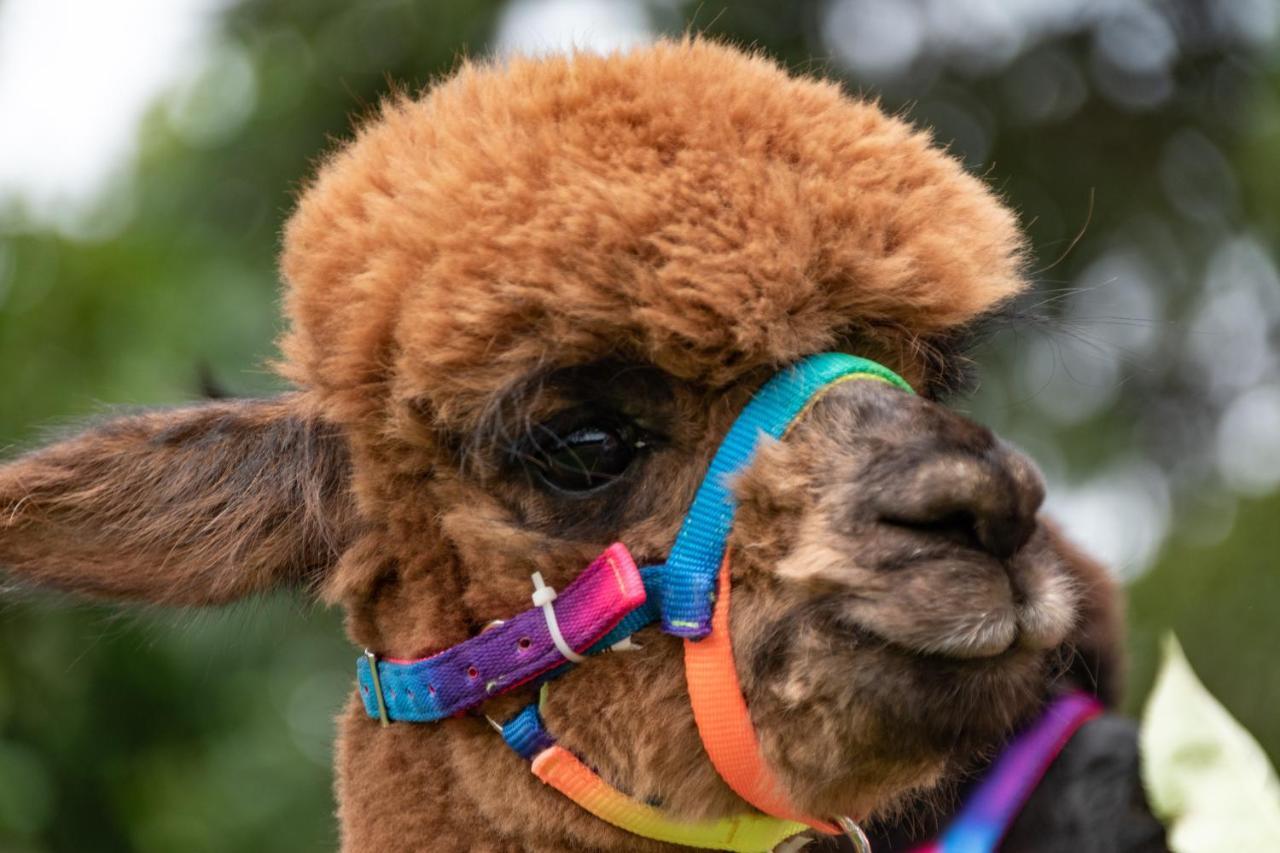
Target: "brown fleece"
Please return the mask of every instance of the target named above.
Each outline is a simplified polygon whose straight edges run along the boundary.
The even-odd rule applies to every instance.
[[[349,464],[345,444],[335,428],[308,417],[295,394],[275,400],[237,401],[158,411],[120,418],[0,468],[0,562],[43,584],[119,599],[145,599],[167,604],[204,604],[228,602],[287,583],[312,584],[345,547],[357,522],[347,487]]]
[[[527,606],[532,570],[561,587],[610,541],[624,541],[643,565],[665,557],[712,452],[751,392],[776,368],[813,352],[841,348],[881,360],[923,388],[950,372],[942,345],[1019,292],[1022,243],[1010,212],[922,133],[820,80],[790,75],[765,57],[689,38],[615,55],[471,63],[419,98],[396,97],[323,165],[286,229],[282,258],[288,318],[281,369],[301,390],[272,404],[220,404],[118,422],[0,468],[0,560],[28,576],[90,592],[171,601],[217,602],[276,584],[320,579],[326,599],[344,606],[353,643],[393,657],[418,657],[459,641]],[[858,382],[831,393],[786,441],[768,448],[738,482],[744,514],[735,532],[735,653],[765,752],[803,808],[883,815],[989,749],[1045,695],[1077,640],[1094,656],[1110,654],[1110,589],[1099,570],[1067,549],[1036,517],[1042,489],[1031,465],[984,430],[922,398]],[[344,850],[509,851],[669,850],[603,824],[539,783],[479,717],[380,728],[353,698],[340,721],[337,792]],[[546,709],[547,724],[616,786],[683,816],[719,816],[744,810],[702,754],[685,693],[679,643],[649,628],[639,634],[640,651],[604,655],[553,683]],[[568,413],[645,437],[627,468],[594,492],[570,495],[549,485],[536,465],[540,437]],[[484,709],[499,719],[530,699],[505,696]]]
[[[773,61],[703,40],[685,40],[605,58],[589,55],[466,65],[419,100],[396,99],[324,164],[287,227],[282,262],[292,326],[284,341],[287,375],[317,391],[332,419],[384,432],[409,410],[427,410],[438,423],[468,427],[494,391],[539,365],[580,364],[624,354],[683,378],[727,385],[755,367],[778,365],[833,346],[841,335],[858,334],[901,368],[918,371],[905,352],[1007,300],[1024,286],[1018,270],[1022,243],[1012,215],[956,161],[930,145],[929,135],[843,94],[837,83],[790,76]]]

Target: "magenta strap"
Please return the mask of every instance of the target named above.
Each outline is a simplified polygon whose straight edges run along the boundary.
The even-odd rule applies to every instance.
[[[1034,789],[1074,734],[1082,725],[1102,712],[1102,706],[1095,698],[1082,692],[1072,692],[1052,701],[1033,725],[1015,738],[1004,750],[979,785],[965,801],[960,811],[937,840],[915,848],[911,853],[987,853],[995,851]]]
[[[357,662],[358,685],[369,716],[390,721],[433,722],[473,708],[495,695],[506,692],[566,663],[548,628],[547,617],[542,608],[535,607],[433,656],[416,660],[376,659],[376,677],[371,655]],[[646,601],[642,578],[625,546],[616,544],[609,547],[557,596],[552,604],[561,633],[571,650],[582,654],[618,624],[628,614]]]

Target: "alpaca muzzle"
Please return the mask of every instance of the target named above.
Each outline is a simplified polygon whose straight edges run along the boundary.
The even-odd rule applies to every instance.
[[[810,828],[829,835],[846,834],[860,851],[870,851],[863,831],[847,816],[825,819],[808,815],[794,805],[761,754],[735,669],[729,630],[730,574],[727,544],[737,505],[728,485],[733,475],[749,465],[762,435],[780,440],[827,390],[849,380],[878,380],[911,393],[911,387],[893,372],[872,361],[840,353],[824,353],[810,357],[777,374],[761,388],[736,419],[712,459],[666,562],[638,570],[624,544],[613,544],[559,593],[535,577],[534,607],[434,656],[414,661],[383,659],[368,651],[357,663],[358,680],[367,713],[385,724],[393,722],[434,722],[472,710],[490,698],[523,686],[543,686],[582,660],[627,641],[634,632],[653,622],[685,642],[686,676],[698,731],[717,772],[738,795],[763,813],[706,821],[679,821],[612,788],[569,751],[557,744],[544,725],[535,702],[498,728],[507,744],[530,762],[535,775],[599,818],[638,835],[687,846],[736,851],[767,851]]]

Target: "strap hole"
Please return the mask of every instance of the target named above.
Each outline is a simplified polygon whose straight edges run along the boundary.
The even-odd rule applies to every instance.
[[[521,637],[518,642],[518,647],[522,650],[527,650],[531,647],[532,643],[530,637]]]
[[[478,678],[479,673],[478,669],[473,665],[467,669],[467,676],[472,679]]]

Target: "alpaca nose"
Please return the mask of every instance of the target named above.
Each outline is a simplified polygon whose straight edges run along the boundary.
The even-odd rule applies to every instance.
[[[876,508],[880,522],[907,528],[930,537],[946,539],[987,553],[1003,561],[1011,557],[1025,545],[1036,529],[1036,514],[1044,499],[1044,481],[1031,461],[978,425],[963,421],[968,441],[947,441],[945,436],[934,436],[937,440],[906,448],[898,456],[895,476],[888,480],[889,486],[877,491]]]

